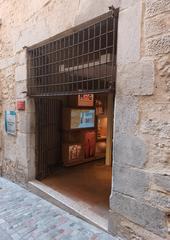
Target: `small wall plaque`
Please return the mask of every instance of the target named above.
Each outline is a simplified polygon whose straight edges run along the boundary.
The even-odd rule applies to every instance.
[[[12,135],[16,135],[16,112],[14,111],[5,111],[5,128],[7,133]]]
[[[21,101],[17,101],[17,110],[25,110],[25,101],[21,100],[23,101],[19,100]]]

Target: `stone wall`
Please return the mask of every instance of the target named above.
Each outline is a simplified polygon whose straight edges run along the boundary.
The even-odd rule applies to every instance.
[[[35,174],[35,134],[34,123],[35,117],[34,102],[26,97],[27,87],[26,80],[27,76],[26,53],[26,48],[40,42],[83,22],[91,19],[108,11],[108,7],[114,2],[111,0],[105,0],[107,1],[97,0],[95,9],[92,7],[94,3],[93,1],[75,0],[74,1],[68,0],[29,0],[24,1],[18,0],[0,0],[0,16],[1,20],[0,33],[1,38],[0,45],[0,80],[2,95],[2,103],[3,113],[0,115],[3,141],[2,142],[2,149],[3,175],[4,175],[15,181],[26,181],[31,178],[34,178]],[[17,100],[24,100],[26,103],[26,111],[17,111],[17,137],[8,135],[4,130],[4,118],[5,110],[16,110],[16,104]],[[120,1],[114,1],[117,6]]]
[[[110,230],[123,236],[128,236],[129,239],[144,239],[148,240],[165,239],[169,238],[168,230],[170,218],[169,216],[170,210],[170,108],[170,91],[169,87],[170,81],[170,0],[146,0],[144,1],[136,1],[133,7],[128,7],[125,12],[120,12],[119,26],[118,55],[118,65],[115,119],[114,152],[113,181],[112,189],[113,189],[110,202]]]
[[[0,112],[0,125],[2,140],[0,144],[2,148],[0,162],[3,166],[3,175],[15,181],[24,182],[35,177],[35,117],[34,102],[26,96],[26,48],[79,24],[91,19],[108,11],[108,6],[113,5],[120,8],[118,36],[117,77],[117,84],[115,110],[113,180],[110,202],[110,212],[109,231],[129,239],[152,240],[168,239],[168,232],[170,200],[170,122],[170,60],[169,56],[170,48],[170,4],[169,0],[95,0],[69,0],[0,0],[0,16],[2,23],[0,27],[0,98],[2,102],[2,115]],[[4,116],[5,110],[16,110],[16,100],[26,100],[26,111],[17,111],[17,136],[8,136],[4,130]]]

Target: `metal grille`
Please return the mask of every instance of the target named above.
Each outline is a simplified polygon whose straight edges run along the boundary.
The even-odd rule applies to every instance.
[[[61,115],[62,117],[61,110],[61,102],[56,99],[52,98],[36,98],[35,100],[36,114],[36,177],[39,181],[40,180],[48,176],[56,167],[61,165],[62,158],[61,157],[61,120],[62,122]]]
[[[112,90],[114,87],[115,77],[116,41],[117,21],[117,17],[112,11],[99,17],[85,24],[81,25],[55,37],[48,41],[28,49],[28,95],[33,96],[51,96],[69,94],[104,92]]]

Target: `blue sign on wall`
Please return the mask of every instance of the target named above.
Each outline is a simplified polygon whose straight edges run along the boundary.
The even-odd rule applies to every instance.
[[[16,112],[14,111],[5,111],[5,129],[7,133],[12,135],[16,135]]]

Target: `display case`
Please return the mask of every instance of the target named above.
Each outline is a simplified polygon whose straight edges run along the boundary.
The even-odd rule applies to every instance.
[[[70,108],[65,108],[63,111],[63,142],[62,146],[63,152],[63,162],[65,166],[69,166],[79,164],[88,161],[94,160],[95,158],[96,140],[95,117],[95,109]]]
[[[63,123],[62,140],[63,162],[65,166],[70,166],[98,159],[104,158],[106,154],[106,147],[107,125],[107,98],[102,95],[96,97],[87,95],[78,96],[78,101],[76,104],[76,98],[74,102],[70,102],[69,107],[63,109]]]
[[[63,120],[64,118],[63,126],[63,130],[67,130],[68,131],[77,129],[81,129],[94,128],[95,126],[95,109],[87,109],[71,108],[67,108],[63,110]]]

